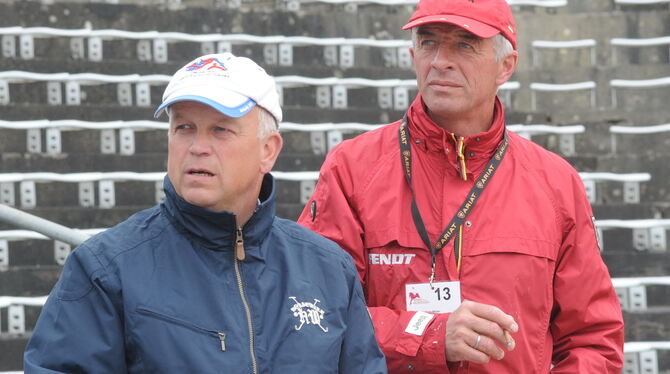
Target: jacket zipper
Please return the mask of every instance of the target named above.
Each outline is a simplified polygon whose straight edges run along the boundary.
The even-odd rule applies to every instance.
[[[249,332],[249,341],[250,353],[252,361],[252,371],[254,374],[258,373],[254,344],[254,333],[249,305],[246,298],[239,267],[239,261],[244,259],[244,246],[242,228],[238,227],[236,231],[234,262],[235,273],[239,291],[244,307],[247,320],[247,325]],[[242,254],[240,259],[240,253]]]
[[[199,333],[218,338],[221,344],[221,350],[225,352],[225,341],[226,333],[209,330],[196,326],[184,321],[171,317],[166,316],[143,308],[138,308],[137,311],[138,313],[146,316],[164,321],[170,323],[175,324]]]
[[[218,334],[220,341],[221,345],[221,349],[224,353],[226,351],[225,340],[226,334],[222,332],[218,332]]]

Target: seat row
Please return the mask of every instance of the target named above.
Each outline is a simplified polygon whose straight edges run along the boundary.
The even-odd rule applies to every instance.
[[[90,73],[39,73],[23,71],[1,71],[0,76],[0,106],[20,102],[11,98],[10,85],[41,82],[46,82],[46,93],[48,105],[80,105],[86,101],[86,91],[81,87],[112,84],[116,86],[117,105],[126,106],[150,107],[154,105],[151,96],[151,86],[165,86],[171,76],[158,74],[148,75],[131,74],[127,75],[114,75]],[[275,77],[282,104],[288,105],[286,98],[301,97],[301,93],[294,90],[307,87],[311,88],[318,108],[349,109],[350,96],[356,94],[356,90],[372,88],[376,90],[376,100],[370,100],[368,91],[358,92],[358,97],[367,98],[366,103],[373,101],[381,109],[405,110],[409,105],[412,95],[416,89],[416,79],[388,79],[342,78],[337,77],[317,78],[292,75]],[[580,95],[574,103],[587,102],[577,107],[597,109],[596,94],[597,82],[591,81],[564,84],[532,82],[528,86],[531,97],[530,109],[534,111],[538,109],[538,93],[563,93],[567,99]],[[609,84],[611,95],[611,107],[616,108],[620,105],[617,94],[618,90],[670,89],[670,76],[657,78],[638,80],[610,79]],[[512,103],[511,93],[521,90],[520,82],[510,81],[500,86],[499,90],[507,106]],[[65,87],[63,96],[63,83]]]
[[[300,63],[296,48],[317,47],[322,48],[323,63],[327,66],[335,66],[346,69],[361,65],[356,62],[356,49],[365,48],[361,52],[366,55],[370,48],[381,49],[381,56],[386,67],[396,67],[409,70],[412,66],[408,49],[411,45],[410,40],[378,40],[366,38],[323,38],[300,36],[261,36],[245,34],[190,34],[178,32],[166,32],[150,31],[138,32],[110,29],[62,29],[46,27],[14,27],[0,28],[3,57],[30,60],[36,58],[36,40],[56,38],[69,38],[70,57],[76,60],[83,59],[99,62],[104,60],[104,45],[113,41],[135,41],[137,61],[152,61],[156,63],[167,63],[171,43],[198,43],[202,54],[230,52],[237,53],[244,47],[250,45],[261,45],[265,66],[293,66]],[[534,40],[530,42],[534,68],[541,68],[543,61],[554,61],[554,59],[542,58],[544,50],[577,51],[584,49],[589,50],[590,66],[597,66],[596,55],[597,41],[593,39],[581,39],[577,40]],[[670,35],[651,38],[610,38],[609,43],[612,58],[611,64],[631,63],[619,57],[618,50],[624,48],[637,48],[670,47]],[[306,61],[301,65],[309,65]]]
[[[595,224],[599,233],[599,238],[603,238],[602,232],[613,230],[630,230],[633,238],[630,244],[632,250],[663,254],[667,253],[667,232],[670,227],[670,219],[638,219],[636,220],[597,220]],[[36,232],[27,230],[0,230],[0,271],[8,269],[14,262],[10,253],[11,243],[29,240],[52,240],[49,238]],[[639,292],[645,286],[642,284],[620,286],[628,290],[620,294],[624,310],[637,310],[641,308],[646,308],[646,301],[642,300],[647,297]],[[63,265],[72,248],[69,244],[58,240],[53,240],[53,261],[41,265]],[[91,229],[78,229],[77,231],[88,235],[92,235],[105,230],[104,228],[93,228]],[[601,245],[604,254],[609,252]]]
[[[39,310],[46,301],[47,296],[31,297],[22,297],[0,296],[0,310],[6,309],[7,321],[7,327],[0,326],[0,336],[15,337],[25,336],[30,331],[27,326],[33,324]],[[659,374],[659,353],[666,353],[670,348],[670,341],[660,340],[658,341],[629,341],[624,344],[625,361],[623,374]],[[636,287],[662,287],[667,289],[670,285],[670,277],[643,277],[639,278],[614,278],[612,281],[618,292],[634,289],[631,293],[641,291]],[[647,300],[637,299],[638,306],[645,304]],[[0,374],[23,373],[22,372],[0,372]],[[645,312],[645,309],[635,309],[636,313]],[[634,315],[630,314],[626,316],[630,318]]]
[[[132,121],[109,121],[99,122],[68,119],[66,120],[48,120],[0,121],[0,129],[19,130],[26,130],[25,151],[29,153],[57,154],[75,150],[64,150],[62,144],[62,134],[70,131],[91,130],[100,131],[100,154],[134,155],[137,151],[135,136],[137,132],[156,130],[167,131],[169,125],[165,122],[144,120]],[[378,128],[383,125],[344,122],[340,123],[303,123],[283,122],[280,127],[280,132],[306,132],[310,134],[310,147],[313,154],[324,155],[343,140],[343,135],[360,133]],[[565,156],[575,155],[575,136],[585,132],[585,126],[580,124],[558,126],[538,124],[508,124],[507,128],[530,140],[534,136],[552,134],[558,136],[558,151]],[[617,136],[655,134],[670,132],[670,123],[650,126],[627,126],[613,125],[608,128],[611,135],[611,152],[617,153]],[[12,152],[24,152],[19,148],[6,148]]]
[[[669,300],[665,297],[670,291],[670,276],[659,276],[655,277],[638,277],[612,278],[612,282],[619,298],[624,312],[640,312],[654,308],[661,309],[670,308]],[[0,296],[0,308],[10,308],[10,315],[8,327],[6,329],[0,326],[0,334],[4,333],[15,334],[23,334],[27,331],[24,317],[25,307],[42,307],[46,301],[47,296],[27,297]],[[656,287],[659,295],[658,300],[653,300],[653,307],[648,304],[646,288]]]
[[[128,172],[88,172],[64,174],[47,172],[19,173],[0,173],[0,203],[11,206],[19,206],[25,209],[31,209],[37,207],[37,184],[55,182],[78,184],[78,202],[81,207],[96,207],[95,198],[97,189],[98,202],[97,206],[101,208],[111,208],[116,206],[115,183],[128,182],[154,182],[154,201],[148,201],[144,204],[160,203],[164,198],[162,188],[162,182],[166,172],[150,172],[146,173]],[[633,204],[640,202],[640,183],[650,181],[652,176],[648,173],[637,173],[619,174],[603,172],[580,173],[590,199],[595,203],[596,190],[595,186],[597,182],[622,182],[624,186],[623,202]],[[300,186],[300,203],[306,203],[310,197],[318,177],[318,171],[299,171],[291,172],[273,171],[272,174],[278,182],[297,182]],[[18,205],[16,197],[17,193],[15,184],[18,184]]]
[[[31,153],[37,153],[58,154],[64,152],[62,145],[62,134],[65,132],[83,130],[94,130],[100,132],[100,154],[134,155],[136,151],[135,133],[152,130],[168,130],[168,124],[163,122],[144,120],[132,121],[112,121],[98,122],[69,119],[67,120],[41,120],[7,121],[0,120],[0,129],[26,130],[26,152]],[[281,133],[292,132],[306,132],[310,134],[310,144],[313,154],[324,155],[343,140],[343,134],[355,134],[379,128],[384,125],[342,122],[344,123],[305,123],[281,122],[280,129]],[[556,126],[537,124],[511,124],[507,128],[530,140],[535,135],[555,134],[559,136],[560,152],[565,155],[573,155],[575,151],[575,135],[584,133],[585,127],[581,125]],[[117,137],[119,146],[117,151]]]
[[[359,6],[371,5],[384,6],[415,6],[418,0],[276,0],[281,7],[291,11],[299,11],[303,6],[314,4],[343,5],[346,12],[355,12]],[[552,9],[568,7],[569,2],[575,2],[580,0],[506,0],[513,7],[532,7]],[[670,0],[612,0],[613,5],[620,6],[636,6],[643,7],[653,5],[670,3]],[[187,0],[144,0],[143,3],[149,3],[153,5],[165,5],[172,9],[177,9],[189,1]],[[235,9],[240,7],[245,3],[252,3],[248,0],[214,0],[214,6]],[[88,0],[92,3],[122,4],[131,0]]]

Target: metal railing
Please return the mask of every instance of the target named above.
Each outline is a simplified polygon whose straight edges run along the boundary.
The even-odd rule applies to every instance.
[[[89,236],[81,232],[24,212],[10,207],[0,203],[0,221],[22,228],[29,229],[66,243],[74,245],[78,245],[84,242]]]

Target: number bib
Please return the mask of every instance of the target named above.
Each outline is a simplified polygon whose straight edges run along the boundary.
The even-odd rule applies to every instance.
[[[450,282],[433,282],[431,287],[430,283],[405,284],[406,296],[406,307],[407,311],[419,311],[437,313],[449,313],[454,311],[460,306],[461,302],[460,281],[454,281]]]

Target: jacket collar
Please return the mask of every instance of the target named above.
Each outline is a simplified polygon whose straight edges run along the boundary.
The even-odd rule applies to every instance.
[[[437,125],[427,114],[421,95],[419,94],[408,110],[409,128],[414,146],[432,153],[437,152],[446,156],[449,161],[455,168],[458,163],[455,145],[452,134]],[[497,96],[495,100],[493,123],[487,131],[464,138],[464,152],[469,170],[473,172],[479,171],[493,155],[501,141],[505,130],[504,115],[504,107]]]
[[[164,182],[165,200],[162,204],[163,209],[176,227],[187,236],[209,249],[216,250],[232,250],[235,239],[236,229],[236,216],[230,211],[215,211],[188,203],[177,194],[169,178],[165,175]],[[265,174],[259,196],[260,203],[247,223],[243,226],[243,237],[247,254],[258,256],[257,248],[269,233],[275,216],[275,185],[274,178],[269,174]]]

